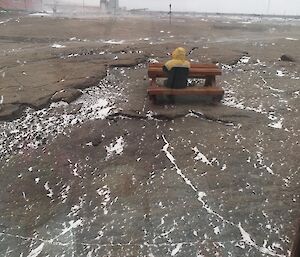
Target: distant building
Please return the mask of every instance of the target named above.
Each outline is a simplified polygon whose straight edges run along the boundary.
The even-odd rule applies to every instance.
[[[100,9],[104,11],[106,11],[108,6],[108,1],[106,0],[100,0]]]
[[[110,0],[108,3],[108,9],[111,10],[117,10],[119,7],[119,0]]]
[[[100,0],[100,9],[103,11],[108,11],[110,12],[115,11],[119,9],[119,0]]]
[[[20,10],[35,11],[42,10],[42,1],[44,0],[1,0],[0,3],[0,8],[8,10]]]

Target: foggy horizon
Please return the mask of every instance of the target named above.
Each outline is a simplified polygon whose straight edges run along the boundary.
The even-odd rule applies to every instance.
[[[149,10],[160,11],[169,11],[169,4],[172,4],[172,10],[175,11],[189,12],[193,11],[196,12],[229,13],[261,14],[268,14],[291,15],[300,15],[300,2],[297,0],[249,0],[245,1],[237,0],[229,0],[225,1],[211,0],[210,1],[200,0],[195,1],[193,0],[150,0],[120,0],[120,6],[125,6],[129,9],[140,8],[148,8]]]
[[[178,0],[119,0],[120,7],[126,7],[126,9],[147,9],[151,11],[169,11],[169,4],[172,4],[172,10],[175,12],[187,12],[220,13],[233,13],[254,14],[287,15],[300,15],[300,4],[299,0],[249,0],[245,1],[237,0],[227,0],[226,2],[222,1],[214,0],[207,1],[203,0],[184,0],[186,1]],[[58,0],[55,2],[70,4],[70,3],[81,4],[88,6],[99,6],[101,0]]]

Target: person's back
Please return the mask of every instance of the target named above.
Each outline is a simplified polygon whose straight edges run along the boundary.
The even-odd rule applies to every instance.
[[[164,64],[163,69],[168,75],[168,79],[166,80],[164,84],[166,87],[173,88],[184,88],[187,86],[187,82],[190,65],[190,62],[186,60],[186,52],[184,48],[180,47],[174,50],[172,54],[172,59],[168,61]]]

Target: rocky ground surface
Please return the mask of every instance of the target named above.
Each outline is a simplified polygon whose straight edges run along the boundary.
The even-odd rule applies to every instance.
[[[0,256],[7,256],[217,256],[289,256],[296,221],[300,216],[299,193],[299,130],[300,24],[297,20],[242,17],[175,17],[171,26],[165,16],[146,17],[111,17],[76,19],[19,15],[2,12],[0,16],[0,154]],[[170,52],[177,46],[185,46],[192,62],[217,62],[224,71],[218,82],[227,92],[221,103],[215,104],[204,98],[176,99],[176,103],[154,105],[147,99],[146,90],[149,83],[147,76],[147,63],[168,60]]]

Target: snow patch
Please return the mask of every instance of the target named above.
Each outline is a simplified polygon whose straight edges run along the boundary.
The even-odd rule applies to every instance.
[[[283,127],[283,123],[282,125],[283,121],[283,119],[282,117],[279,121],[270,123],[271,124],[268,124],[269,127],[278,129],[282,129]]]
[[[171,256],[175,256],[180,250],[181,249],[183,244],[182,243],[178,243],[180,244],[177,244],[175,248],[172,250],[171,255]]]
[[[66,46],[55,43],[52,45],[50,46],[53,48],[65,48]]]
[[[70,105],[64,102],[52,103],[49,107],[39,110],[28,108],[24,111],[24,115],[18,119],[8,122],[5,121],[1,123],[0,130],[0,158],[9,158],[13,152],[14,153],[21,152],[29,148],[37,148],[56,138],[59,134],[68,132],[74,125],[81,124],[88,120],[105,119],[115,108],[115,101],[123,99],[126,97],[123,92],[123,88],[119,86],[119,80],[117,80],[115,76],[108,75],[108,77],[102,80],[97,86],[86,89],[83,90],[83,95]],[[70,112],[72,106],[79,109],[74,112]],[[119,72],[119,69],[113,72]]]
[[[250,60],[251,58],[252,57],[244,56],[239,60],[240,63],[245,64],[249,63]]]
[[[115,142],[110,143],[110,145],[109,146],[105,146],[105,148],[107,152],[106,160],[110,159],[112,156],[117,155],[122,155],[124,149],[125,143],[124,139],[121,135],[119,138],[117,138]]]
[[[246,243],[249,246],[253,247],[261,252],[261,253],[270,255],[272,256],[285,257],[287,256],[283,255],[278,254],[273,250],[271,250],[267,248],[264,246],[261,247],[256,244],[255,241],[252,240],[250,234],[245,231],[242,227],[240,223],[239,222],[238,227],[242,236],[242,241]]]
[[[288,38],[284,38],[287,40],[294,41],[298,41],[299,39],[287,37]]]
[[[280,77],[284,77],[285,76],[283,71],[279,70],[277,70],[276,76]]]
[[[53,191],[49,186],[49,181],[47,181],[44,186],[44,188],[48,191],[50,192],[46,195],[51,198],[53,197]]]
[[[44,12],[38,12],[36,13],[32,13],[28,15],[31,16],[35,16],[42,17],[47,16],[51,16],[51,14]]]
[[[103,43],[112,44],[122,44],[126,41],[122,40],[118,41],[114,40],[109,40],[107,41],[103,41]]]
[[[219,227],[215,227],[214,229],[214,233],[217,235],[218,234],[220,234],[220,230]]]
[[[199,151],[197,147],[195,147],[191,149],[195,152],[196,156],[195,155],[194,160],[198,161],[199,160],[204,163],[208,165],[212,166],[212,163],[208,160],[206,156]]]
[[[108,213],[108,211],[107,206],[110,201],[111,198],[110,197],[111,192],[107,185],[103,186],[103,187],[98,189],[97,191],[98,195],[103,197],[103,201],[101,202],[101,206],[102,205],[104,210],[104,214],[107,215]]]

